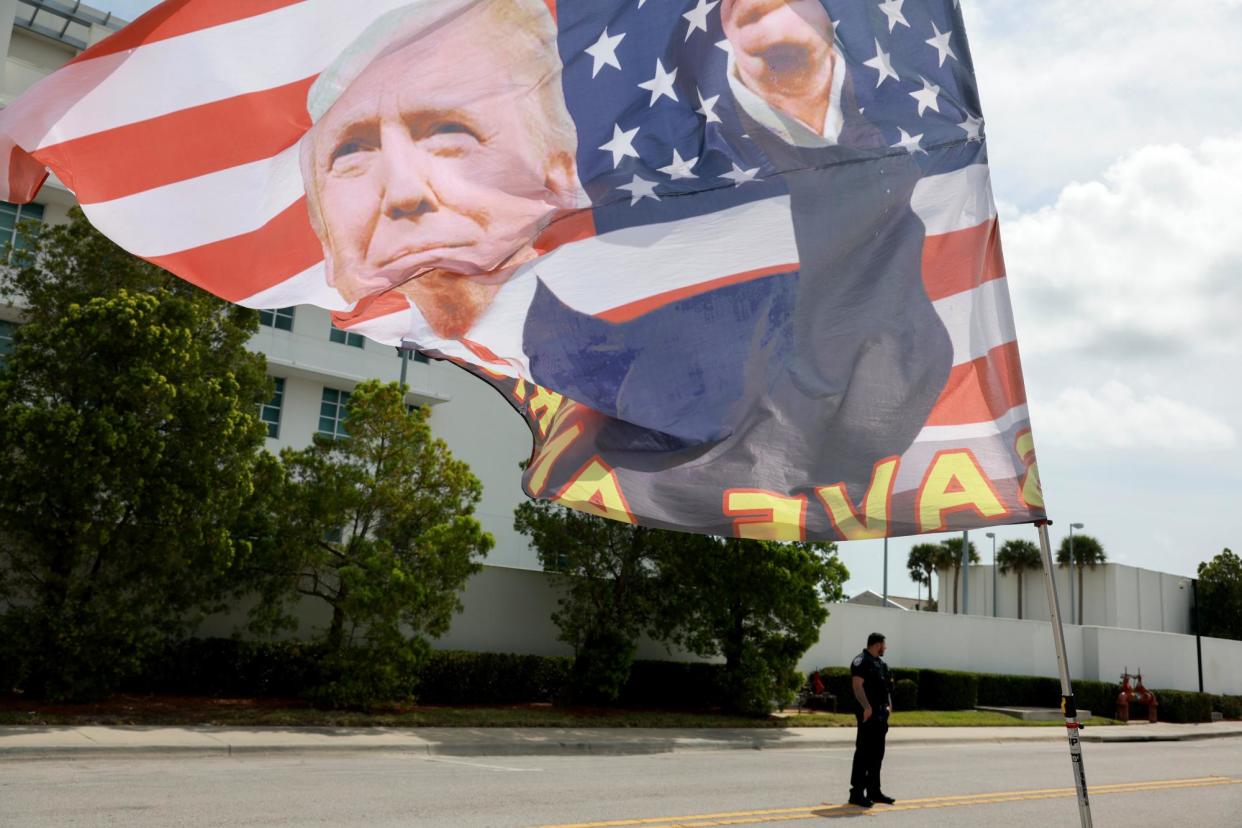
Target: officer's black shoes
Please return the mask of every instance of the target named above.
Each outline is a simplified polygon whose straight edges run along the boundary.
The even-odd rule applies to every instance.
[[[848,800],[849,804],[862,808],[871,808],[874,804],[872,800],[861,795],[857,795],[851,794]]]
[[[875,803],[880,803],[889,805],[894,804],[896,800],[880,792],[871,794],[870,799]]]

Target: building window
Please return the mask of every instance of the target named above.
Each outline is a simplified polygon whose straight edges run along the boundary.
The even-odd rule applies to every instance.
[[[0,245],[11,245],[13,250],[22,250],[30,247],[29,238],[20,230],[19,223],[26,221],[33,221],[42,222],[44,217],[44,205],[34,204],[17,205],[6,202],[0,201]]]
[[[260,324],[266,326],[287,331],[292,331],[295,307],[287,307],[273,310],[259,310]]]
[[[13,322],[5,320],[0,320],[0,369],[4,368],[7,362],[7,358],[13,349],[13,340],[14,334],[18,326]]]
[[[420,351],[414,350],[410,350],[410,359],[415,362],[425,364],[429,364],[430,360],[425,354]],[[399,359],[401,359],[404,353],[401,348],[397,348],[396,351]]]
[[[318,429],[319,433],[332,438],[342,438],[348,436],[344,425],[350,392],[324,387],[322,394],[321,408]]]
[[[279,438],[280,418],[283,400],[284,378],[274,378],[275,388],[273,398],[268,402],[260,406],[260,419],[266,424],[268,437],[275,439]]]
[[[330,341],[337,343],[344,344],[351,347],[364,348],[364,337],[360,334],[343,330],[338,328],[333,324],[330,328]]]

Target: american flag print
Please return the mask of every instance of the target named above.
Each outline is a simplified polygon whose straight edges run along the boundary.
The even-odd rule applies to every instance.
[[[337,325],[454,362],[498,388],[529,419],[535,447],[523,480],[527,493],[615,519],[674,529],[757,538],[851,540],[1033,521],[1045,517],[988,170],[984,122],[957,0],[214,0],[169,0],[42,81],[0,113],[0,185],[9,201],[29,201],[50,172],[73,190],[90,220],[121,246],[224,298],[256,309],[311,303],[333,310]]]

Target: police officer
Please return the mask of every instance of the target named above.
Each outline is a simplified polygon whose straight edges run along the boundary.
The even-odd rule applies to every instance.
[[[853,694],[857,702],[856,716],[858,724],[855,752],[853,762],[849,803],[868,809],[876,802],[891,804],[896,801],[882,792],[880,781],[880,772],[885,750],[885,742],[891,708],[891,679],[888,667],[882,658],[886,650],[885,635],[873,631],[868,637],[866,648],[853,661],[851,667]]]

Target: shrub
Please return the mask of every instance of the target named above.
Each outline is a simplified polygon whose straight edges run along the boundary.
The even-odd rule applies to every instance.
[[[1174,690],[1153,690],[1158,703],[1158,717],[1160,721],[1176,723],[1188,723],[1211,722],[1212,698],[1209,694]]]
[[[552,701],[562,696],[568,684],[571,659],[562,657],[451,651],[434,651],[419,670],[414,690],[419,702],[430,704],[510,704]]]
[[[1242,719],[1242,696],[1236,695],[1213,695],[1212,699],[1213,711],[1221,713],[1226,719]]]
[[[1116,701],[1120,691],[1119,683],[1088,680],[1076,680],[1071,683],[1075,698],[1075,705],[1080,710],[1089,710],[1093,716],[1112,718],[1116,716]],[[1059,681],[1058,684],[1058,698],[1056,702],[1059,706]]]
[[[892,695],[894,710],[909,710],[916,709],[918,705],[918,695],[919,689],[917,683],[908,679],[901,679],[896,681]]]
[[[657,661],[635,661],[631,668],[629,679],[622,689],[620,703],[626,706],[682,709],[706,707],[721,707],[725,705],[724,666],[718,663],[696,663]]]
[[[126,682],[122,689],[132,692],[153,692],[232,697],[264,697],[297,696],[324,680],[325,651],[321,646],[300,641],[252,642],[221,638],[183,640],[167,646],[142,675]]]
[[[976,674],[956,671],[945,671],[925,669],[919,671],[919,704],[921,708],[931,710],[952,710],[973,709],[978,702],[978,678]]]
[[[1046,677],[981,673],[978,677],[978,704],[987,706],[1050,707],[1059,707],[1061,694],[1059,679]]]

